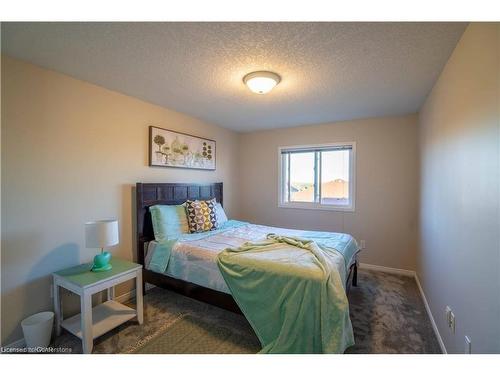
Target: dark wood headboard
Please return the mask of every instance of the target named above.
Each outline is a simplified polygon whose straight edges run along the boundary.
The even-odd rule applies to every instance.
[[[151,217],[149,207],[157,204],[168,205],[178,205],[183,203],[187,200],[204,199],[210,199],[214,198],[223,205],[223,183],[198,184],[176,183],[136,183],[137,233],[137,259],[140,264],[144,265],[144,244],[154,239]]]

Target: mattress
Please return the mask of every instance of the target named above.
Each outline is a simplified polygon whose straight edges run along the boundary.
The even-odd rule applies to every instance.
[[[176,242],[172,249],[170,258],[165,275],[229,294],[229,290],[219,270],[217,263],[217,255],[228,247],[238,247],[246,242],[264,240],[268,233],[305,238],[309,238],[326,243],[340,252],[344,257],[347,270],[354,260],[354,256],[358,250],[356,242],[352,236],[343,233],[308,231],[281,228],[245,223],[241,225],[228,225],[226,229],[219,230],[202,234],[184,235]],[[146,268],[149,269],[149,264],[158,244],[155,240],[147,244],[145,263]]]

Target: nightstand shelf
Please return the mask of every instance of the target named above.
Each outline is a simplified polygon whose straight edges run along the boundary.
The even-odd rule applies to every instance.
[[[93,327],[92,332],[93,339],[97,338],[116,327],[137,316],[136,311],[116,301],[110,300],[98,305],[92,309],[92,323]],[[81,327],[81,314],[78,314],[62,321],[61,326],[81,339],[83,338]]]

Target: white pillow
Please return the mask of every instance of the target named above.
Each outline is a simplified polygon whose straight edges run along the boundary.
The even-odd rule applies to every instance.
[[[228,221],[227,215],[226,214],[223,208],[220,203],[216,203],[216,209],[217,223],[219,228],[223,223],[224,223]]]

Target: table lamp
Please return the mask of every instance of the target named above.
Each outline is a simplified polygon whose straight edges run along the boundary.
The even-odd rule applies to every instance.
[[[110,270],[113,266],[109,263],[111,258],[111,254],[103,249],[106,247],[113,246],[119,243],[118,221],[114,219],[109,220],[101,220],[85,223],[85,230],[86,248],[100,248],[102,253],[95,255],[92,270],[94,272],[98,272]]]

